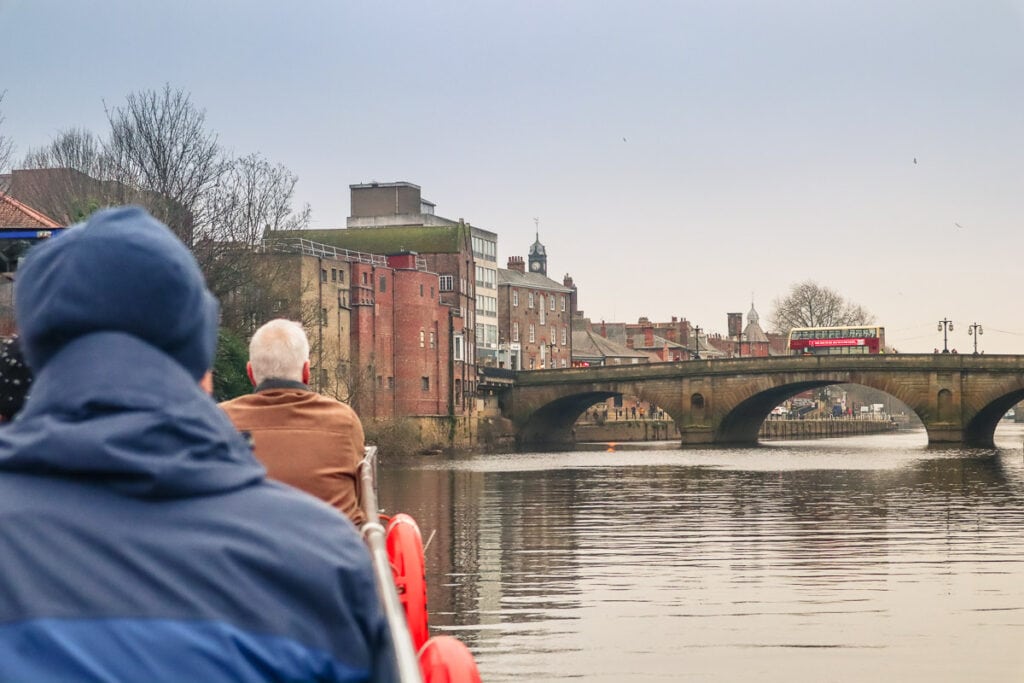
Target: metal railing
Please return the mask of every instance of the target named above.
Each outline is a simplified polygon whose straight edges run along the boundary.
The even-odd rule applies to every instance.
[[[407,624],[404,611],[397,592],[386,546],[386,530],[381,523],[377,500],[376,476],[377,472],[376,446],[367,446],[359,468],[362,506],[367,521],[361,526],[361,532],[370,551],[377,586],[395,650],[399,680],[403,683],[423,683],[417,655]]]
[[[262,241],[261,247],[265,251],[274,251],[288,253],[300,253],[305,255],[370,264],[376,266],[387,266],[387,261],[385,256],[363,252],[354,251],[316,242],[303,238],[275,238]]]
[[[369,264],[375,266],[387,266],[387,257],[382,255],[350,250],[312,241],[304,238],[273,238],[262,241],[258,249],[265,252],[299,253],[304,255]],[[427,261],[423,256],[415,254],[415,269],[424,272],[428,271]]]

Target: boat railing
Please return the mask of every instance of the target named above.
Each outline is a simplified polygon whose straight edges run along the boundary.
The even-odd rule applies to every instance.
[[[366,520],[360,529],[371,555],[377,588],[381,598],[383,610],[394,645],[399,679],[402,683],[422,683],[422,676],[417,654],[407,624],[404,610],[397,592],[386,544],[386,530],[380,521],[380,513],[377,502],[377,446],[367,446],[360,467],[361,501]]]

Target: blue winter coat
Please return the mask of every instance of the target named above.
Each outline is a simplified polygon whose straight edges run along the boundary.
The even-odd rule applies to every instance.
[[[309,496],[270,481],[226,416],[196,384],[195,378],[167,354],[128,333],[98,331],[76,338],[57,350],[37,375],[29,401],[17,419],[0,430],[0,678],[6,681],[363,681],[393,679],[393,654],[374,585],[368,554],[355,528],[336,511]]]

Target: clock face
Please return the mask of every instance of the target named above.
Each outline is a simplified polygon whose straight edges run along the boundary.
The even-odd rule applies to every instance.
[[[535,261],[531,265],[531,270],[535,271],[539,271],[541,266],[541,264],[540,263]]]

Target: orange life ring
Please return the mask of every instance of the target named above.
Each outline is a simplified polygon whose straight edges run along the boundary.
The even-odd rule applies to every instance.
[[[420,530],[414,519],[406,513],[398,513],[391,518],[386,530],[386,546],[398,595],[403,606],[414,648],[418,651],[429,639],[424,551]]]
[[[456,638],[448,635],[441,635],[430,638],[419,652],[419,663],[424,683],[481,683],[480,675],[473,656],[465,644]]]

